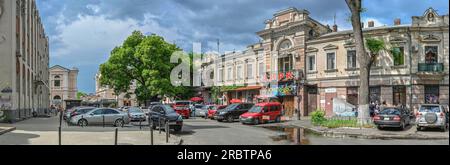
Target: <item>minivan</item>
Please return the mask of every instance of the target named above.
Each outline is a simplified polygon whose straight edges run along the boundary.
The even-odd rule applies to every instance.
[[[254,104],[250,103],[235,103],[237,104],[232,104],[228,106],[225,109],[217,111],[214,117],[217,121],[221,122],[225,120],[229,122],[234,122],[235,119],[239,119],[240,115],[241,115],[247,112]]]
[[[282,111],[282,107],[281,103],[275,102],[267,102],[265,103],[259,103],[252,107],[248,112],[241,115],[240,118],[240,122],[243,124],[252,124],[257,125],[262,123],[273,122],[277,122],[275,123],[281,122]]]

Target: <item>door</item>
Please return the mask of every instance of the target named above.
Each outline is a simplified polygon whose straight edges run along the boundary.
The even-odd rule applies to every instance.
[[[105,119],[105,124],[114,124],[115,120],[119,118],[121,118],[121,117],[117,111],[112,109],[105,109],[104,113]]]
[[[317,87],[311,87],[308,89],[308,93],[307,102],[305,102],[307,105],[307,109],[304,113],[304,116],[309,116],[309,114],[317,110]]]
[[[93,112],[89,115],[88,116],[88,123],[91,124],[101,124],[103,120],[103,113],[104,109],[99,109]]]
[[[287,96],[283,98],[283,102],[282,104],[284,108],[285,114],[285,116],[292,117],[293,117],[295,108],[294,107],[294,97],[292,96]]]
[[[269,106],[265,106],[263,107],[262,108],[262,113],[261,111],[262,115],[262,119],[263,121],[267,121],[272,120],[271,113],[272,109],[273,108]]]
[[[333,100],[336,96],[337,98],[337,93],[326,93],[325,96],[325,104],[326,116],[331,116],[333,113]]]

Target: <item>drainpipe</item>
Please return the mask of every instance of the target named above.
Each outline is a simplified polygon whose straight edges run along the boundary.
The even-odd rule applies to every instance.
[[[411,49],[412,49],[413,46],[412,43],[411,29],[409,27],[407,30],[408,40],[408,42],[407,40],[409,46],[408,50],[409,56],[409,70],[410,82],[409,95],[410,93],[409,102],[409,107],[411,111],[413,107],[412,100],[413,100],[412,98],[413,94],[412,91],[413,93],[412,76],[412,60],[413,56],[412,53],[413,53]]]

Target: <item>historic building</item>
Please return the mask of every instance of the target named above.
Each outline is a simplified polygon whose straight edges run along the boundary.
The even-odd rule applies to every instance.
[[[46,35],[34,0],[0,0],[0,71],[1,78],[0,81],[0,102],[1,106],[0,113],[0,120],[16,121],[31,117],[34,111],[39,114],[44,113],[44,109],[49,108],[49,51],[48,38]]]
[[[96,85],[95,94],[97,98],[97,103],[101,106],[109,106],[113,104],[118,107],[127,106],[137,106],[139,105],[135,94],[134,95],[134,91],[136,88],[136,82],[135,82],[130,86],[130,90],[126,93],[121,93],[118,95],[115,93],[113,89],[108,86],[101,85],[100,81],[101,75],[100,73],[97,73],[95,79]]]
[[[339,99],[354,107],[358,106],[359,72],[352,30],[339,31],[337,24],[330,27],[310,18],[308,11],[289,8],[274,14],[273,18],[265,22],[266,26],[264,30],[257,32],[258,36],[262,39],[260,43],[250,45],[246,51],[226,54],[212,60],[203,61],[205,71],[211,66],[215,67],[214,73],[215,86],[228,86],[238,84],[243,84],[243,86],[224,93],[223,99],[237,98],[251,103],[252,99],[245,99],[249,96],[260,98],[276,98],[283,104],[285,117],[307,116],[312,112],[318,109],[326,110],[328,116],[335,115],[333,102]],[[401,19],[395,19],[392,26],[383,26],[375,27],[373,21],[368,21],[368,26],[363,28],[364,37],[381,39],[385,42],[387,50],[380,53],[371,71],[370,86],[370,93],[367,94],[373,102],[385,102],[389,105],[404,105],[416,111],[420,103],[435,103],[448,104],[449,95],[448,48],[448,14],[441,16],[434,10],[430,8],[421,16],[412,17],[412,24],[406,25],[401,23]],[[254,75],[248,76],[249,72]]]
[[[72,100],[77,100],[77,94],[78,90],[77,85],[77,79],[79,70],[76,68],[69,69],[61,66],[60,65],[56,65],[50,68],[50,94],[51,104],[55,106],[67,107],[66,106],[66,102]]]

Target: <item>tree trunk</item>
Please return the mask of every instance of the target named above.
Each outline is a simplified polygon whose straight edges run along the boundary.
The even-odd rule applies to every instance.
[[[360,70],[360,84],[358,98],[358,124],[363,125],[371,123],[369,112],[369,86],[370,64],[370,57],[365,50],[365,48],[362,30],[361,23],[361,17],[360,15],[362,7],[362,0],[345,0],[351,12],[351,22],[353,27],[355,43],[356,52],[358,59]]]

